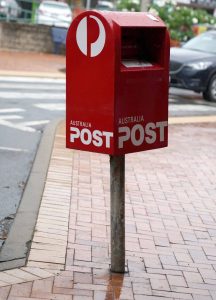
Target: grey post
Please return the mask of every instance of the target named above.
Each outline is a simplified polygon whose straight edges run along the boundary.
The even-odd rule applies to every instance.
[[[111,271],[118,273],[125,273],[125,154],[120,156],[110,156],[110,178],[111,200],[111,259]]]

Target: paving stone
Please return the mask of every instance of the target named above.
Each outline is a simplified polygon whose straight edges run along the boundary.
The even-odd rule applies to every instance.
[[[34,297],[35,298],[30,297],[32,298],[27,297],[29,298],[24,297],[20,297],[10,296],[10,298],[9,296],[7,300],[41,300],[41,298],[36,298]]]
[[[170,286],[178,286],[187,287],[187,284],[183,276],[177,276],[171,275],[167,275],[167,278]]]
[[[12,296],[17,297],[19,296],[20,297],[25,297],[27,298],[31,296],[32,286],[33,283],[31,282],[25,282],[27,283],[17,284],[13,285],[11,288],[10,295],[9,293],[10,297]]]
[[[79,249],[75,249],[75,258],[73,259],[77,260],[86,261],[90,261],[92,260],[91,251],[86,251]]]
[[[183,272],[185,278],[188,283],[190,282],[197,283],[203,283],[203,280],[200,274],[199,273],[191,272]]]
[[[56,294],[52,294],[50,298],[52,300],[73,300],[73,296],[71,295]]]
[[[208,270],[210,269],[206,269],[200,268],[199,271],[201,275],[205,282],[206,279],[211,279],[216,280],[216,271],[212,269]]]
[[[7,300],[9,294],[11,289],[11,286],[8,286],[4,287],[0,287],[0,299],[3,300]]]
[[[20,269],[26,272],[34,275],[40,278],[52,277],[50,276],[54,275],[50,272],[49,272],[46,270],[34,267],[24,267]]]
[[[84,274],[80,272],[74,272],[74,282],[75,284],[78,283],[92,284],[92,274],[90,273],[86,273]]]
[[[164,265],[177,265],[177,263],[176,259],[174,255],[159,255],[161,263]]]
[[[1,281],[0,282],[0,287],[3,287],[8,285],[8,283]]]
[[[192,295],[189,293],[172,292],[160,291],[154,291],[152,292],[154,296],[164,297],[178,299],[193,300]]]
[[[151,294],[151,286],[149,282],[145,283],[138,283],[134,282],[132,285],[133,287],[133,291],[134,295],[142,295]]]
[[[179,262],[183,262],[192,263],[192,260],[191,256],[187,253],[175,252],[175,256],[177,261]]]
[[[169,240],[168,238],[158,237],[154,237],[154,241],[156,246],[169,247],[169,243],[170,245]]]
[[[216,256],[216,254],[215,247],[203,247],[204,251],[207,256]]]
[[[60,276],[56,276],[54,280],[54,287],[69,288],[73,288],[73,280],[72,278],[67,276],[62,276],[62,275]]]
[[[161,280],[151,278],[150,280],[151,286],[153,290],[161,290],[170,291],[170,287],[167,280],[165,279],[159,279]]]
[[[49,272],[49,274],[52,274],[48,276],[44,276],[44,278],[49,277],[51,276],[54,275],[56,270],[60,270],[58,271],[64,270],[64,265],[62,264],[52,263],[48,262],[32,261],[28,261],[28,262],[27,266],[30,267],[42,269],[44,269]],[[54,274],[50,273],[52,272],[54,272],[52,273]]]
[[[158,297],[156,296],[140,295],[135,295],[134,298],[134,300],[162,300],[160,299],[167,300],[173,300],[173,298],[162,297],[162,299],[159,295]]]
[[[205,296],[201,295],[193,294],[193,299],[196,300],[211,300],[215,299],[210,296],[204,295]]]
[[[54,277],[50,277],[52,278],[37,280],[33,282],[33,283],[31,296],[37,298],[50,298],[52,293],[53,287]]]
[[[12,284],[21,283],[23,282],[23,279],[18,278],[12,275],[10,275],[5,272],[0,272],[0,281],[4,282],[8,284]]]
[[[73,300],[92,300],[92,297],[86,296],[81,296],[75,295],[73,298]]]
[[[96,300],[100,300],[104,299],[109,300],[113,300],[114,298],[114,293],[113,291],[109,291],[109,290],[105,292],[103,291],[94,291],[94,298],[92,299]]]
[[[202,250],[196,250],[193,249],[189,250],[191,256],[194,261],[194,262],[201,263],[205,263],[207,262],[207,258],[205,254]]]
[[[54,286],[53,291],[54,294],[69,295],[85,296],[92,297],[93,295],[93,291],[91,290],[85,289],[73,288],[73,289],[57,287],[55,287]]]
[[[159,257],[156,255],[150,255],[152,256],[148,256],[144,257],[144,259],[145,267],[150,268],[162,268],[162,267]]]

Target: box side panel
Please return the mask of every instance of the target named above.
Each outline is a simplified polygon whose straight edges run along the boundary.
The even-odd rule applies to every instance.
[[[124,27],[122,31],[121,60],[121,67],[118,76],[119,85],[118,88],[118,96],[116,104],[116,121],[115,126],[118,138],[118,144],[116,150],[116,154],[123,154],[149,150],[159,148],[166,147],[168,143],[168,93],[169,59],[169,39],[165,28],[158,28],[132,29],[127,32]]]

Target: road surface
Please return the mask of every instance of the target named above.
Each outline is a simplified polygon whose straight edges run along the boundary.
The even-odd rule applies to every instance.
[[[4,227],[11,222],[19,204],[29,173],[31,169],[39,142],[44,128],[51,120],[59,117],[64,118],[65,110],[65,80],[9,77],[4,78],[0,78],[0,167],[0,233],[2,230],[2,241],[5,236]],[[3,219],[10,216],[6,221]]]
[[[173,117],[188,116],[197,116],[212,115],[216,115],[216,103],[208,102],[203,99],[201,94],[196,93],[191,91],[184,90],[173,88],[171,88],[169,92],[169,116]]]

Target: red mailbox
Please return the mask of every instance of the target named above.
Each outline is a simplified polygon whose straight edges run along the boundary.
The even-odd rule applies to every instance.
[[[168,94],[169,60],[169,36],[163,21],[149,13],[132,13],[87,11],[75,18],[68,31],[66,53],[66,88],[67,92],[66,111],[66,139],[68,148],[117,155],[159,148],[167,146],[168,138]]]

